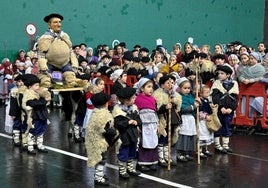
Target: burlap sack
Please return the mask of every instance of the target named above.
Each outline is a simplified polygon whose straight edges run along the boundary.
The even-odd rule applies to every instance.
[[[212,116],[210,118],[206,118],[209,120],[206,121],[206,125],[209,130],[214,132],[219,130],[221,127],[222,126],[219,120],[217,115],[218,109],[218,105],[216,104],[210,104],[210,105],[212,109],[212,114],[208,116]]]

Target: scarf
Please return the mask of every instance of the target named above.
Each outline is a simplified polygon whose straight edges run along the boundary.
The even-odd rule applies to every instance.
[[[156,105],[155,98],[152,96],[145,95],[141,93],[139,93],[135,100],[135,103],[139,110],[146,109],[150,109],[156,111]]]
[[[228,91],[230,90],[230,85],[231,85],[233,80],[231,79],[227,79],[223,81],[222,80],[222,84],[224,88]]]
[[[194,97],[192,93],[186,94],[187,95],[180,93],[182,97],[182,104],[181,109],[184,109],[191,105],[194,105]]]
[[[60,36],[62,32],[61,30],[59,33],[55,33],[50,29],[46,30],[46,31],[44,35],[49,35],[55,38],[56,38],[60,39],[61,37]]]
[[[119,107],[120,109],[128,114],[132,114],[133,110],[133,105],[129,106],[124,106],[126,105],[119,104]]]

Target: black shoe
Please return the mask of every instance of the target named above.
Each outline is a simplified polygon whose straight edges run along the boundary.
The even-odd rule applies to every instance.
[[[74,136],[74,142],[77,143],[81,143],[82,142],[82,138],[81,137],[77,138]]]
[[[128,171],[128,174],[134,176],[138,176],[142,173],[140,171],[136,170],[134,171]]]
[[[48,153],[48,150],[44,149],[41,149],[37,148],[38,152],[43,153]]]
[[[229,147],[227,148],[223,148],[225,149],[227,153],[233,153],[233,150]]]
[[[119,172],[119,177],[123,179],[129,179],[130,177],[131,176],[127,173],[121,174]]]
[[[172,160],[170,164],[172,165],[170,166],[177,166],[177,162],[173,160]]]
[[[29,150],[26,152],[30,155],[36,155],[36,151],[34,150]]]
[[[13,142],[14,146],[16,147],[20,147],[21,145],[21,143],[19,142]]]
[[[109,180],[107,178],[101,177],[102,178],[94,179],[94,183],[98,185],[109,186]]]
[[[207,155],[205,155],[205,154],[201,152],[200,155],[200,159],[207,159]]]
[[[170,165],[173,166],[177,166],[177,162],[171,159],[170,161]],[[168,160],[166,160],[167,166],[168,164]]]
[[[157,166],[158,165],[154,164],[149,166],[150,170],[155,171],[157,170]]]
[[[22,146],[21,149],[23,151],[28,151],[28,147],[26,146]]]
[[[164,162],[158,161],[159,166],[163,167],[167,167],[168,165],[165,160]]]
[[[150,171],[150,168],[145,165],[137,165],[137,169],[143,172],[147,172]]]
[[[212,157],[214,155],[212,153],[207,150],[203,153],[208,157]]]
[[[189,161],[193,161],[194,158],[193,157],[189,155],[185,155],[185,158]]]
[[[182,156],[181,154],[177,156],[177,160],[181,162],[188,162],[187,158],[183,155]]]
[[[74,133],[68,133],[68,138],[72,138],[73,134]]]
[[[222,148],[215,148],[215,151],[216,153],[227,154],[227,153],[226,149]]]

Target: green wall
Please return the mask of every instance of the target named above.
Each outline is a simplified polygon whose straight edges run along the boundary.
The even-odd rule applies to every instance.
[[[162,38],[164,46],[170,50],[173,44],[177,42],[185,43],[190,36],[194,38],[194,43],[199,45],[206,44],[214,45],[219,42],[224,44],[235,40],[239,40],[246,44],[256,47],[258,42],[263,40],[264,10],[264,0],[201,0],[97,0],[49,0],[45,1],[35,0],[9,0],[0,2],[1,11],[0,12],[1,19],[0,40],[0,60],[7,55],[11,60],[20,48],[29,49],[29,37],[24,30],[27,23],[34,23],[37,27],[38,31],[34,38],[41,35],[46,30],[47,26],[42,17],[54,12],[60,13],[64,16],[63,25],[63,30],[69,34],[74,44],[78,44],[84,42],[89,46],[95,47],[99,44],[107,44],[111,46],[112,41],[116,39],[127,43],[127,46],[130,50],[136,44],[140,44],[151,49],[155,47],[157,38]]]

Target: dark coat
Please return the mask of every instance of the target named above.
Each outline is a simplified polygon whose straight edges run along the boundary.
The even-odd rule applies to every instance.
[[[130,145],[132,143],[136,143],[138,140],[139,135],[138,132],[138,127],[142,125],[142,122],[139,115],[137,110],[136,109],[132,111],[130,112],[132,113],[127,113],[122,110],[118,106],[115,106],[113,110],[114,120],[114,127],[119,131],[121,142],[122,140],[122,146],[126,145]],[[128,123],[128,121],[132,119],[137,121],[137,126],[134,126]]]

